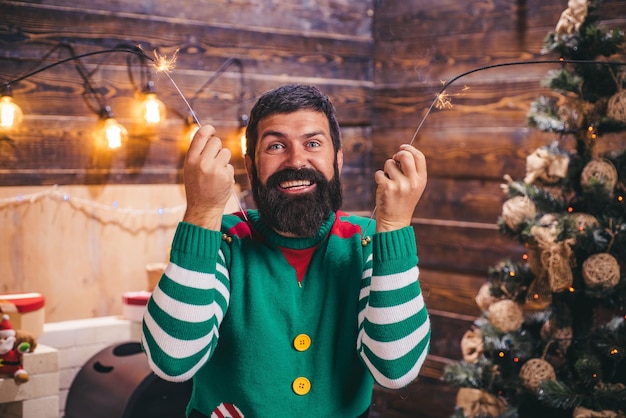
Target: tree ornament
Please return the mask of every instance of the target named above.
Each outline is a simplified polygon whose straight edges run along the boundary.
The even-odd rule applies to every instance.
[[[598,253],[591,256],[584,261],[582,268],[582,273],[585,284],[591,288],[603,288],[605,289],[612,288],[617,285],[620,279],[620,269],[617,260],[610,253]]]
[[[524,386],[534,392],[538,390],[540,383],[546,380],[556,380],[556,374],[554,368],[545,360],[538,358],[534,358],[527,361],[520,370],[520,377]]]
[[[593,189],[593,186],[597,184],[601,185],[607,192],[612,193],[618,179],[617,171],[614,165],[609,161],[605,159],[593,159],[587,163],[581,174],[581,185],[583,189],[588,191]]]
[[[566,327],[558,328],[554,326],[551,320],[547,320],[543,325],[540,331],[541,337],[546,340],[553,340],[557,342],[560,350],[564,353],[567,351],[571,344],[573,336],[573,329],[570,327]]]
[[[531,154],[526,157],[526,175],[523,181],[527,184],[531,184],[538,179],[548,184],[553,184],[566,177],[569,164],[569,156],[566,154],[562,154],[554,152],[553,147],[545,146],[537,149]]]
[[[488,313],[489,322],[497,329],[502,332],[509,332],[518,330],[524,321],[524,315],[522,310],[517,303],[509,299],[504,299],[493,303],[489,306]]]
[[[622,123],[626,123],[626,90],[621,90],[611,97],[608,102],[607,107],[607,116],[617,121]]]
[[[462,409],[463,413],[466,418],[482,417],[487,416],[495,417],[499,416],[505,412],[507,407],[506,401],[502,397],[497,397],[482,389],[466,388],[460,388],[457,394],[456,402],[456,406]]]
[[[585,20],[588,13],[587,0],[568,0],[568,8],[563,11],[554,31],[559,35],[571,35],[579,31],[580,27]]]
[[[559,117],[564,123],[565,129],[570,130],[578,130],[582,128],[588,115],[594,111],[595,111],[596,105],[581,99],[571,98],[570,100],[564,103],[558,108],[557,113]]]
[[[618,415],[616,412],[607,410],[599,411],[594,411],[581,406],[579,406],[574,409],[573,413],[572,418],[616,418],[623,417],[623,415]]]
[[[609,98],[607,105],[606,114],[609,118],[622,123],[626,123],[626,91],[622,88],[624,80],[626,77],[626,73],[620,73],[617,77],[618,92]]]
[[[495,302],[499,299],[492,295],[490,290],[491,286],[490,283],[484,283],[479,289],[475,299],[477,305],[483,312],[487,310],[491,304]]]
[[[463,356],[464,362],[471,364],[477,364],[479,357],[484,353],[484,345],[482,333],[479,328],[471,329],[466,331],[462,338],[461,343],[461,349]]]
[[[548,276],[546,272],[543,272],[539,275],[531,282],[526,295],[526,306],[533,309],[543,310],[551,304],[553,299]]]
[[[592,215],[585,213],[575,213],[571,215],[571,217],[574,223],[575,227],[578,232],[583,232],[591,228],[596,228],[600,225],[598,220]]]
[[[513,230],[517,231],[523,223],[534,219],[537,213],[535,205],[528,196],[515,196],[504,202],[502,212],[502,217],[506,225]]]
[[[539,220],[538,224],[532,227],[530,233],[539,250],[535,250],[532,255],[534,259],[540,258],[540,265],[537,265],[535,259],[531,265],[531,270],[539,277],[543,276],[543,273],[547,273],[550,290],[555,293],[561,292],[571,287],[573,282],[573,274],[571,268],[573,257],[571,246],[575,243],[575,239],[571,238],[560,241],[556,241],[559,235],[558,222],[556,215],[552,214],[546,214]]]

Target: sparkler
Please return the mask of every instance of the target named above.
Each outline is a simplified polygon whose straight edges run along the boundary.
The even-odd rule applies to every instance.
[[[153,59],[155,71],[164,73],[168,78],[189,110],[195,122],[200,127],[202,126],[192,107],[176,83],[171,76],[170,73],[173,69],[177,58],[178,48],[169,60],[165,55],[159,55],[155,49],[154,53],[155,59]],[[233,188],[232,193],[245,220],[247,223],[248,219],[246,213],[243,208],[241,202]]]

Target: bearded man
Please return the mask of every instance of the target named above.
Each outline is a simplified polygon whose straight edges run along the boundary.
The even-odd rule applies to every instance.
[[[374,383],[393,389],[404,387],[416,378],[430,348],[430,324],[419,283],[416,244],[410,219],[427,183],[425,155],[406,144],[374,174],[377,185],[375,220],[342,213],[340,175],[343,163],[340,129],[330,99],[314,86],[286,85],[263,94],[252,108],[246,133],[247,141],[246,167],[257,209],[228,215],[223,214],[234,183],[234,169],[229,162],[231,156],[211,126],[205,125],[196,134],[187,154],[184,169],[187,210],[175,233],[167,267],[148,304],[143,323],[143,344],[152,370],[165,381],[193,381],[194,389],[187,408],[187,417],[367,417]]]

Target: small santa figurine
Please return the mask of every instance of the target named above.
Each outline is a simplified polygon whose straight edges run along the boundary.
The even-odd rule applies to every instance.
[[[22,342],[18,343],[16,332],[12,327],[7,314],[3,314],[0,324],[0,375],[12,376],[17,384],[24,383],[29,380],[29,375],[27,371],[22,368],[22,354],[31,350],[31,345],[27,342]]]

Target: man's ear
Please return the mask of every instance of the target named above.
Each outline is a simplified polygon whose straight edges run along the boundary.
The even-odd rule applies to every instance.
[[[250,181],[252,180],[252,176],[253,164],[252,160],[248,154],[246,154],[244,158],[245,165],[248,179]]]
[[[343,163],[343,151],[344,150],[340,149],[337,151],[337,155],[336,157],[337,161],[337,165],[339,173],[340,174],[341,174]]]

